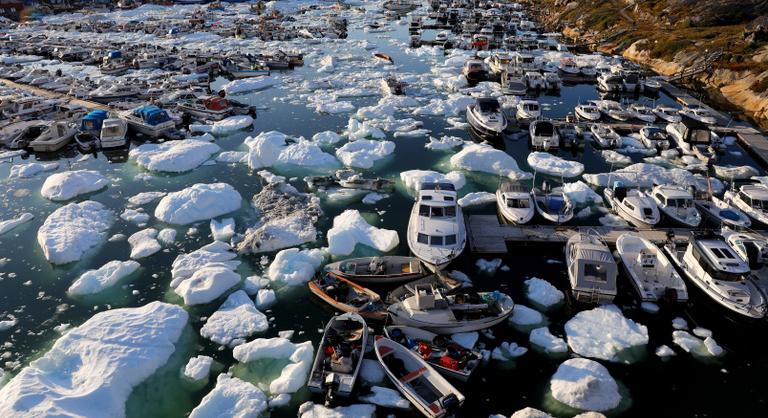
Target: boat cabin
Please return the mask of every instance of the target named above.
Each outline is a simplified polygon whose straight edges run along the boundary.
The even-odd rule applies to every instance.
[[[618,272],[616,263],[610,251],[606,246],[595,239],[594,241],[583,241],[576,243],[570,253],[571,260],[568,260],[568,267],[571,271],[570,277],[576,280],[572,284],[574,292],[591,293],[594,291],[600,293],[611,293],[615,294],[617,286],[616,280]]]
[[[108,118],[108,113],[103,110],[95,110],[90,112],[84,116],[81,122],[81,131],[86,132],[93,132],[97,133],[101,131],[104,120]]]
[[[726,241],[719,237],[713,236],[701,236],[697,237],[695,233],[692,233],[691,245],[689,243],[689,250],[702,269],[715,281],[740,282],[746,279],[751,270],[749,266],[741,257],[736,254]],[[749,301],[748,294],[746,297],[745,303]]]

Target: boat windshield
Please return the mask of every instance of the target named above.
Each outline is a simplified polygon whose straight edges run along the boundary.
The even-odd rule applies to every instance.
[[[595,263],[584,263],[584,277],[586,280],[594,282],[607,283],[608,279],[608,269],[603,264]]]
[[[419,210],[419,215],[422,216],[434,218],[441,217],[456,217],[456,206],[432,206],[421,204]]]
[[[695,143],[709,144],[710,142],[711,135],[709,131],[705,129],[697,129],[691,131],[690,136],[690,142]]]
[[[507,202],[507,206],[508,208],[517,209],[527,209],[531,207],[530,204],[530,200],[528,199],[508,199]]]
[[[690,199],[680,198],[674,199],[676,198],[670,198],[672,199],[667,199],[667,205],[671,207],[684,208],[688,208],[693,206],[692,202]]]
[[[752,207],[756,209],[764,210],[768,210],[768,200],[752,199]]]
[[[497,100],[483,100],[478,102],[479,107],[482,112],[498,112],[500,106]]]

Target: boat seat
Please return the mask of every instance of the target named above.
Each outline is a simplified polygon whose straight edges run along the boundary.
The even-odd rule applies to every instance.
[[[422,367],[409,373],[403,376],[399,379],[401,383],[407,383],[411,381],[420,376],[426,372],[426,367]]]
[[[394,349],[384,346],[379,349],[379,352],[382,358],[394,352]]]

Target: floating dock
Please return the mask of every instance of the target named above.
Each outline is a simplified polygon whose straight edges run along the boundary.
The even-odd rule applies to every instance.
[[[24,84],[20,84],[6,79],[0,78],[0,84],[10,88],[26,91],[37,96],[53,99],[66,99],[71,105],[81,106],[90,110],[97,109],[106,110],[110,110],[109,106],[91,101],[76,98],[67,94],[59,93]]]

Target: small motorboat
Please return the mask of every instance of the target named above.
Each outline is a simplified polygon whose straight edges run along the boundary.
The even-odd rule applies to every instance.
[[[640,104],[633,104],[629,106],[628,111],[634,118],[643,122],[651,124],[655,122],[657,118],[653,111],[650,107]]]
[[[688,228],[697,228],[701,222],[702,218],[694,203],[692,193],[687,189],[682,186],[674,185],[657,185],[647,194],[653,198],[661,212],[676,225]]]
[[[99,144],[102,149],[118,148],[127,145],[127,138],[128,126],[126,121],[118,118],[109,118],[104,120],[101,129],[99,141]]]
[[[352,394],[363,360],[368,340],[368,326],[363,318],[355,313],[345,313],[331,318],[325,328],[308,380],[307,387],[311,392],[326,394],[326,399],[330,401],[335,394],[346,398]]]
[[[527,86],[522,76],[517,75],[513,73],[502,73],[501,80],[501,89],[504,94],[511,95],[524,96],[527,92]]]
[[[608,247],[600,238],[595,235],[580,232],[570,237],[565,246],[565,257],[572,295],[576,301],[590,303],[612,302],[617,294],[617,265]]]
[[[5,126],[0,129],[0,144],[12,150],[25,148],[45,130],[51,121],[39,120],[31,120],[27,121],[13,122]]]
[[[605,187],[604,194],[606,200],[615,213],[628,222],[638,228],[642,228],[646,229],[653,228],[660,220],[660,213],[655,200],[639,190],[634,188],[629,189],[623,185],[621,181],[616,181],[612,187]]]
[[[556,149],[560,147],[560,138],[554,125],[552,122],[544,120],[535,120],[530,123],[529,128],[529,132],[530,144],[533,149],[542,149],[547,151]]]
[[[708,125],[713,125],[717,124],[717,119],[715,115],[712,111],[707,108],[703,107],[699,105],[689,105],[680,110],[679,112],[681,116],[684,116],[702,123]]]
[[[394,61],[392,57],[388,55],[383,53],[378,52],[373,54],[373,57],[381,61],[387,62],[394,65]]]
[[[701,215],[704,220],[717,227],[728,227],[738,229],[742,229],[749,228],[751,224],[750,218],[739,209],[720,199],[715,196],[710,196],[708,200],[702,199],[697,199],[694,202]]]
[[[177,110],[197,119],[218,121],[230,116],[233,112],[233,107],[228,99],[217,96],[208,96],[206,97],[196,97],[195,99],[182,101],[177,104]]]
[[[534,200],[529,189],[518,182],[503,182],[496,192],[497,205],[498,211],[504,221],[518,225],[522,225],[527,223],[532,219],[536,212]]]
[[[334,173],[336,181],[341,187],[353,189],[359,189],[375,191],[382,191],[391,190],[394,186],[394,181],[377,177],[378,178],[368,179],[364,178],[361,173],[357,173],[353,170],[339,170]]]
[[[526,83],[527,88],[531,90],[546,90],[547,86],[546,81],[544,77],[540,72],[532,71],[527,71],[523,77]]]
[[[64,121],[56,121],[47,125],[45,129],[38,136],[28,144],[36,152],[54,152],[59,150],[71,142],[78,129],[76,123]]]
[[[462,73],[468,81],[474,83],[487,80],[488,76],[488,68],[484,61],[477,59],[468,59],[465,63],[462,69]]]
[[[501,136],[504,131],[507,127],[507,121],[505,116],[497,99],[488,97],[489,98],[478,98],[476,103],[468,105],[466,109],[466,116],[467,120],[473,129],[481,134],[496,137]]]
[[[505,320],[511,315],[514,305],[511,297],[497,291],[493,292],[456,292],[450,295],[444,294],[440,288],[426,284],[418,284],[413,286],[415,292],[401,301],[389,305],[387,309],[393,324],[420,328],[439,334],[450,334],[482,330],[498,324]]]
[[[79,130],[74,136],[78,149],[84,153],[89,153],[98,148],[102,128],[104,121],[110,116],[106,110],[92,110],[84,116],[81,121],[81,125]]]
[[[768,225],[768,186],[761,184],[747,184],[739,187],[739,190],[729,190],[725,192],[724,201],[738,209],[751,218],[753,225],[763,226]]]
[[[653,109],[653,113],[660,119],[668,123],[679,123],[682,119],[677,108],[671,106],[660,104]]]
[[[654,127],[645,127],[640,130],[640,139],[644,146],[649,149],[662,150],[670,149],[670,144],[667,133],[660,128]]]
[[[683,153],[694,156],[706,163],[712,162],[717,158],[714,142],[714,134],[704,123],[688,118],[683,118],[680,122],[674,123],[669,123],[666,127],[666,131],[674,141],[676,145]]]
[[[600,120],[602,115],[598,107],[594,104],[585,102],[586,103],[581,103],[575,107],[575,114],[579,119],[592,122]]]
[[[448,337],[417,328],[405,326],[390,325],[384,327],[384,332],[387,337],[411,350],[425,360],[440,373],[444,376],[464,382],[468,381],[472,374],[480,363],[482,356],[481,352],[463,347]]]
[[[311,292],[335,308],[344,312],[351,312],[356,313],[365,318],[371,320],[384,320],[387,315],[385,307],[378,294],[353,282],[329,272],[324,272],[308,283],[309,288]]]
[[[348,259],[328,264],[324,267],[324,271],[355,282],[366,284],[385,284],[405,282],[421,278],[429,273],[418,258],[402,256],[377,256]]]
[[[439,272],[410,282],[402,285],[389,292],[385,299],[385,304],[392,304],[402,301],[415,294],[416,286],[429,286],[437,288],[445,295],[450,295],[472,285],[454,273]]]
[[[424,415],[431,418],[441,418],[453,413],[463,404],[465,397],[442,376],[417,354],[405,347],[385,337],[377,336],[374,343],[374,351],[386,374],[398,390]]]
[[[425,262],[427,267],[436,271],[442,269],[463,252],[467,239],[464,218],[461,208],[457,203],[457,193],[452,183],[421,183],[419,194],[410,214],[407,232],[407,241],[412,253]]]
[[[760,234],[752,232],[738,231],[726,227],[721,229],[721,234],[728,244],[741,259],[748,263],[751,271],[749,280],[753,281],[758,288],[762,291],[764,295],[768,294],[768,240]]]
[[[541,117],[541,106],[537,100],[528,99],[520,100],[516,107],[516,117],[518,121],[524,122],[528,122],[532,121]]]
[[[564,147],[569,147],[574,150],[578,148],[583,147],[583,141],[580,140],[580,136],[579,131],[574,123],[568,122],[564,122],[557,125],[557,132]],[[574,115],[569,115],[572,117]]]
[[[624,233],[617,239],[616,247],[623,266],[631,282],[642,301],[656,302],[662,300],[667,300],[677,302],[686,302],[688,298],[687,288],[683,280],[669,260],[658,247],[646,239],[634,234]]]
[[[590,131],[592,137],[599,147],[608,149],[615,148],[621,145],[621,138],[617,132],[609,125],[601,123],[591,124]]]
[[[536,210],[542,217],[548,221],[560,224],[570,221],[573,217],[574,213],[574,206],[570,199],[565,193],[560,190],[551,188],[547,181],[543,181],[541,189],[534,188],[530,191],[535,205]]]
[[[633,115],[622,107],[618,102],[611,100],[601,100],[597,102],[598,107],[602,113],[611,119],[622,122],[628,121]]]
[[[124,120],[128,123],[129,128],[143,135],[153,138],[158,138],[171,135],[176,132],[176,124],[166,111],[153,105],[146,105],[120,113],[120,118]]]

